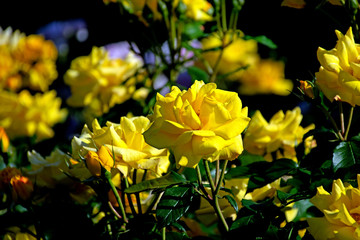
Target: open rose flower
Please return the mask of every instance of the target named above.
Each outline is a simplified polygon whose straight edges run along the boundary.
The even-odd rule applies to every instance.
[[[339,96],[341,101],[347,102],[353,106],[360,105],[360,65],[358,60],[360,51],[359,44],[355,43],[351,26],[344,36],[339,30],[335,30],[338,40],[336,46],[330,50],[326,50],[320,47],[318,48],[317,55],[319,61],[321,65],[319,70],[316,74],[316,83],[320,89],[330,101],[333,101],[335,96]]]
[[[133,169],[137,169],[148,170],[147,177],[152,176],[160,176],[167,171],[169,164],[168,153],[167,149],[158,149],[147,144],[144,140],[143,133],[150,125],[150,121],[148,118],[140,116],[130,118],[121,116],[120,125],[112,122],[107,122],[105,127],[101,127],[96,119],[92,122],[92,131],[90,131],[86,124],[80,138],[74,137],[72,144],[73,158],[79,158],[79,154],[85,156],[90,151],[95,152],[99,158],[99,161],[108,170],[119,170],[123,175],[128,176]],[[108,148],[108,152],[103,151],[103,155],[100,151],[103,146]],[[113,152],[114,154],[115,163],[113,165],[111,156]],[[100,160],[102,158],[107,161]]]
[[[124,58],[110,58],[109,53],[104,47],[98,48],[94,46],[89,56],[82,56],[73,60],[70,67],[66,72],[64,76],[64,81],[70,87],[71,95],[67,100],[68,104],[73,107],[83,107],[93,115],[98,116],[108,112],[110,108],[114,107],[116,104],[120,104],[131,98],[136,90],[136,77],[134,76],[136,72],[142,65],[142,60],[137,57],[134,52],[130,51],[128,53]]]
[[[317,188],[317,193],[310,201],[325,215],[322,217],[307,218],[309,226],[308,230],[315,239],[340,239],[345,240],[360,239],[360,188],[358,187],[354,188],[351,184],[343,184],[340,178],[333,181],[332,189],[331,193],[328,192],[321,186]],[[357,182],[360,186],[360,175],[357,175]]]
[[[246,127],[249,121],[247,107],[242,108],[242,103],[237,93],[218,89],[216,84],[212,83],[206,84],[202,81],[197,81],[187,90],[182,91],[177,87],[173,87],[170,93],[166,94],[165,97],[159,94],[154,108],[154,113],[151,117],[154,121],[151,126],[144,134],[146,142],[157,148],[169,148],[173,151],[177,165],[188,167],[195,167],[202,158],[211,161],[222,159],[227,160],[234,160],[243,150],[242,138],[241,134]]]
[[[316,127],[312,124],[304,128],[300,125],[303,117],[300,108],[296,107],[291,111],[289,110],[285,113],[281,110],[272,117],[269,122],[265,120],[260,111],[256,111],[252,117],[244,137],[244,146],[245,150],[253,154],[264,156],[267,161],[274,161],[272,153],[275,153],[276,159],[281,158],[288,158],[297,161],[295,147],[302,142],[304,134]],[[308,141],[312,141],[309,137]]]

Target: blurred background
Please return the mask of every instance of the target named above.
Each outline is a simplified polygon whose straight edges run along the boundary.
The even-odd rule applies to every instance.
[[[281,6],[282,0],[246,0],[239,16],[238,26],[246,35],[255,36],[264,35],[270,39],[277,45],[277,49],[273,50],[259,44],[259,52],[264,57],[272,57],[285,62],[285,77],[295,83],[294,92],[299,85],[297,80],[311,80],[320,67],[316,55],[317,48],[320,46],[326,49],[332,49],[336,43],[335,28],[345,33],[349,27],[350,20],[344,8],[323,3],[327,1],[309,1],[303,10]],[[102,0],[76,0],[48,1],[41,0],[31,1],[19,0],[17,1],[0,1],[0,26],[4,29],[10,26],[14,30],[18,29],[28,35],[36,33],[44,34],[46,38],[58,39],[56,43],[66,57],[60,58],[61,64],[58,69],[60,79],[63,74],[68,68],[72,60],[76,57],[89,54],[93,46],[103,46],[107,44],[124,40],[135,39],[145,33],[143,27],[135,23],[131,24],[120,13],[120,9],[114,4],[105,5]],[[244,104],[253,110],[260,109],[267,119],[280,109],[290,109],[300,104],[304,114],[308,113],[317,114],[317,110],[313,111],[308,105],[300,102],[298,98],[293,95],[286,96],[265,95],[261,96],[254,96],[242,97]],[[61,42],[64,36],[56,36],[52,35],[60,23],[66,23],[67,27],[62,30],[68,39],[66,43]],[[312,118],[303,120],[310,122],[315,121],[313,116]]]

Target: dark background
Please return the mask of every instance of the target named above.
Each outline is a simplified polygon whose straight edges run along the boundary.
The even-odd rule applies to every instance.
[[[335,28],[345,33],[350,25],[350,20],[344,8],[327,3],[319,6],[320,0],[309,1],[304,9],[295,9],[287,7],[281,7],[281,0],[246,0],[239,16],[238,27],[246,34],[252,36],[264,35],[271,39],[279,47],[273,51],[260,45],[259,50],[264,58],[272,56],[285,61],[285,77],[294,81],[295,89],[298,85],[297,80],[313,79],[320,66],[316,56],[317,47],[321,46],[326,49],[332,49],[336,43]],[[105,5],[101,0],[77,0],[45,1],[41,0],[33,1],[17,0],[19,1],[0,1],[0,25],[3,29],[9,26],[27,34],[35,33],[41,27],[50,22],[81,18],[86,21],[89,33],[88,39],[81,43],[74,42],[70,45],[69,60],[64,66],[63,71],[59,69],[59,76],[66,70],[72,59],[82,55],[89,55],[92,46],[102,46],[106,44],[140,36],[144,30],[137,25],[128,25],[122,17],[118,6],[114,4]],[[284,97],[270,95],[242,97],[243,102],[251,110],[260,109],[267,119],[280,109],[290,109],[300,104],[305,112],[317,114],[317,110],[312,110],[308,105],[300,103],[299,99],[292,95]],[[309,118],[308,122],[315,121],[313,118]]]

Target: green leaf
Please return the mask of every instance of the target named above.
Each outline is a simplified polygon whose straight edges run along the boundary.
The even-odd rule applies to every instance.
[[[343,168],[347,168],[360,163],[360,142],[358,138],[355,137],[350,140],[352,141],[341,142],[334,150],[333,156],[332,160],[335,172]]]
[[[175,187],[166,189],[156,209],[156,215],[160,227],[168,226],[169,225],[176,221],[185,214],[190,207],[194,195],[194,191],[192,187]]]
[[[192,79],[192,81],[198,80],[202,80],[206,83],[208,83],[209,79],[209,75],[203,70],[197,67],[191,66],[192,67],[188,67],[187,70]]]
[[[250,178],[248,186],[248,190],[258,188],[270,183],[294,170],[298,167],[296,163],[290,159],[279,159],[272,162],[267,162],[263,161],[251,163],[246,166],[240,166],[235,168],[231,168],[225,176],[226,179],[237,178],[241,178],[248,177]]]
[[[277,45],[270,39],[263,35],[252,37],[254,36],[250,36],[246,35],[245,38],[247,40],[251,39],[255,40],[260,43],[270,48],[271,49],[276,49],[277,47]]]
[[[224,196],[235,210],[237,213],[239,209],[238,206],[238,205],[235,199],[230,195],[226,195]]]
[[[233,223],[230,228],[230,230],[234,230],[241,227],[245,226],[249,226],[247,225],[254,223],[256,221],[256,217],[255,215],[251,215],[249,216],[245,216],[238,219],[234,222]]]
[[[179,184],[183,184],[187,183],[187,180],[185,179],[179,174],[173,171],[170,172],[170,173],[162,177],[154,179],[144,181],[137,184],[133,185],[128,188],[126,188],[124,192],[127,193],[133,193],[150,190],[153,189],[159,189],[168,187],[174,185]]]

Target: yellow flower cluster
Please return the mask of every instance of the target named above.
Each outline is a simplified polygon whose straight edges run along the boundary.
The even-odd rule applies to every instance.
[[[39,35],[32,35],[26,36],[18,31],[13,32],[10,27],[5,30],[0,29],[0,88],[15,91],[24,88],[29,88],[38,91],[47,91],[51,83],[57,78],[58,74],[56,68],[57,50],[53,42],[49,40],[45,40],[43,36]]]
[[[276,159],[281,158],[288,158],[297,161],[295,147],[302,142],[304,134],[315,128],[315,124],[311,124],[304,129],[300,124],[303,117],[299,107],[295,107],[292,111],[288,110],[285,115],[282,110],[279,111],[267,122],[262,115],[260,111],[256,111],[252,117],[244,137],[244,146],[245,150],[253,154],[264,156],[267,161],[271,161],[275,160],[271,154],[276,153]],[[308,141],[312,141],[309,137]]]
[[[130,52],[124,60],[119,58],[113,59],[110,58],[107,51],[103,48],[93,47],[93,48],[89,56],[81,56],[72,61],[70,69],[65,73],[64,80],[66,84],[70,86],[72,95],[67,99],[67,103],[73,107],[85,107],[95,116],[100,116],[104,113],[107,113],[114,105],[122,103],[131,98],[136,91],[137,76],[134,76],[137,71],[142,67],[142,61],[134,55],[136,53]]]
[[[293,84],[291,80],[285,79],[284,66],[283,62],[276,61],[269,59],[261,59],[258,53],[257,42],[251,39],[248,40],[244,39],[244,33],[239,30],[235,31],[227,31],[224,37],[219,33],[214,33],[201,41],[203,52],[202,57],[214,71],[220,74],[226,75],[226,79],[239,81],[241,85],[240,84],[239,92],[244,95],[267,94],[288,95],[293,88]]]
[[[150,170],[148,176],[160,176],[164,173],[166,173],[170,163],[168,158],[169,152],[165,149],[158,149],[151,146],[146,143],[142,134],[150,125],[150,120],[145,117],[136,117],[130,118],[126,117],[122,117],[119,124],[107,122],[105,127],[101,127],[96,119],[92,123],[92,130],[91,132],[86,124],[80,137],[74,137],[72,144],[73,157],[77,159],[79,155],[86,156],[86,161],[94,163],[98,162],[109,171],[116,169],[126,176],[134,169]],[[93,172],[96,172],[96,166],[93,165]],[[87,152],[94,152],[97,154],[91,153]]]
[[[338,40],[336,46],[330,50],[326,50],[320,47],[318,48],[317,55],[319,61],[321,65],[319,70],[316,74],[316,83],[324,94],[330,101],[334,100],[335,96],[339,96],[341,101],[347,102],[353,106],[360,105],[360,94],[359,90],[360,86],[360,67],[359,60],[360,52],[359,44],[355,43],[351,26],[344,36],[340,31],[335,30]]]
[[[170,148],[173,152],[178,166],[195,167],[202,158],[211,161],[222,159],[227,160],[233,160],[239,156],[243,150],[242,138],[241,134],[247,126],[249,121],[247,107],[242,108],[242,103],[237,93],[218,89],[215,83],[206,84],[202,81],[197,81],[187,90],[182,91],[177,87],[173,87],[170,93],[165,96],[158,94],[156,103],[154,107],[154,113],[151,117],[154,121],[151,126],[144,134],[146,142],[155,147],[160,148]]]
[[[323,217],[309,218],[307,220],[309,226],[308,230],[315,239],[323,240],[332,239],[360,239],[360,188],[358,187],[355,188],[349,184],[344,185],[340,178],[333,181],[332,189],[331,193],[328,192],[321,186],[317,188],[317,194],[310,200],[324,215]],[[357,184],[360,186],[360,174],[357,177]]]
[[[30,137],[36,135],[38,141],[49,138],[54,136],[53,126],[58,123],[64,121],[67,115],[67,109],[60,109],[61,105],[61,99],[56,97],[56,92],[53,90],[42,94],[38,93],[33,96],[26,90],[24,90],[17,94],[5,91],[0,91],[0,101],[3,105],[0,109],[0,126],[4,127],[10,138],[25,136],[29,136]]]

